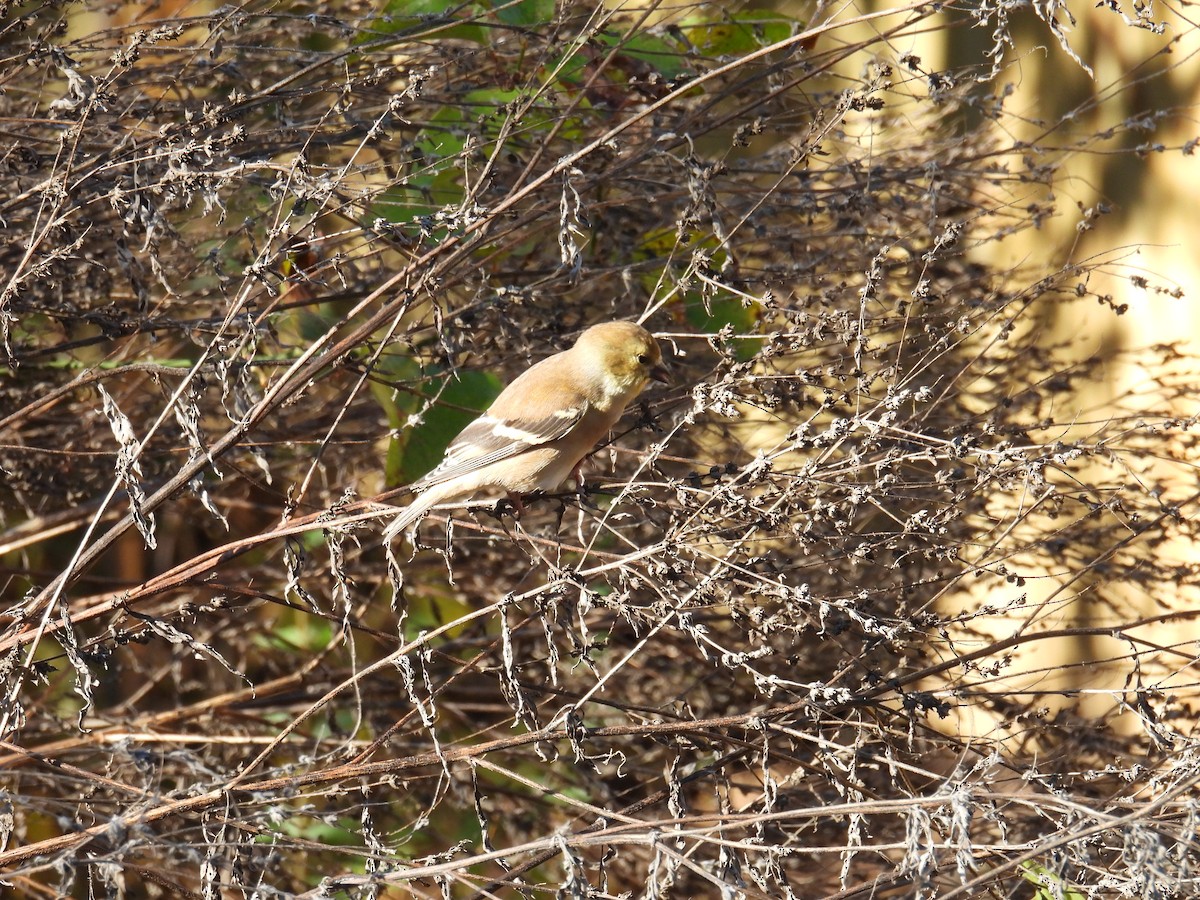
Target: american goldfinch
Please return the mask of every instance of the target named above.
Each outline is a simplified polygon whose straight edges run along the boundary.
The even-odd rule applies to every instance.
[[[483,415],[466,427],[450,445],[441,464],[410,486],[417,496],[383,532],[388,543],[436,504],[465,498],[485,489],[499,489],[514,497],[540,490],[553,491],[572,473],[578,478],[578,466],[600,439],[613,427],[628,405],[645,387],[649,379],[669,382],[657,340],[641,326],[625,321],[614,321],[588,327],[571,348],[536,363],[505,388]]]

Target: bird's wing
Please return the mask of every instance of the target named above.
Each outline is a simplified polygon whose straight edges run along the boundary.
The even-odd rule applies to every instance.
[[[466,427],[449,447],[443,460],[437,467],[411,485],[412,489],[420,491],[499,461],[513,457],[537,447],[563,438],[581,421],[588,409],[588,403],[582,399],[570,405],[544,414],[519,414],[498,418],[488,412]]]

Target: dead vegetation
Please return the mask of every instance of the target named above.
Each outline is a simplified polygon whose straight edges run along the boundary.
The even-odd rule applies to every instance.
[[[891,50],[916,31],[987,25],[1002,52],[1012,9],[977,6],[974,18],[925,3],[869,15],[870,30],[817,14],[805,25],[774,12],[604,8],[530,1],[257,12],[231,7],[84,31],[70,3],[14,12],[3,28],[0,451],[4,607],[0,872],[27,896],[804,897],[1187,897],[1197,892],[1198,750],[1194,459],[1191,363],[1170,346],[1131,353],[1147,373],[1142,387],[1100,408],[1087,391],[1121,360],[1046,339],[1045,323],[1092,309],[1129,313],[1091,286],[1105,259],[1037,271],[995,263],[994,246],[1055,216],[1104,213],[1053,208],[1052,189],[1070,123],[1048,122],[1043,145],[1009,138],[1001,53],[948,72]],[[424,522],[421,551],[381,549],[375,499],[422,472],[499,385],[591,322],[641,316],[671,350],[676,386],[651,393],[590,468],[586,491],[533,500],[521,521],[487,504]]]

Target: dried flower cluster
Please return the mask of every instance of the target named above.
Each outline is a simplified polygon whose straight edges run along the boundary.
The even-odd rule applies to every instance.
[[[0,879],[31,895],[538,897],[1185,897],[1200,891],[1200,752],[1195,534],[1193,370],[1173,347],[1137,353],[1146,383],[1103,409],[1088,392],[1117,362],[1047,338],[1050,322],[1129,312],[1091,286],[1099,262],[1036,272],[995,263],[994,247],[1050,219],[1058,152],[1009,138],[1003,58],[1024,3],[985,4],[958,20],[933,3],[871,13],[865,33],[846,15],[802,23],[775,12],[540,2],[421,2],[377,8],[348,3],[305,13],[233,8],[82,33],[70,3],[8,11],[0,84],[7,145],[0,153],[0,540],[4,610],[0,640]],[[642,316],[670,351],[675,387],[650,392],[574,493],[532,500],[518,522],[501,503],[428,518],[418,548],[380,547],[376,495],[421,473],[500,385],[591,322]],[[940,71],[894,49],[918,31],[982,25],[995,43],[972,67]],[[1034,6],[1073,66],[1066,6]],[[1143,116],[1114,130],[1136,136],[1153,126]],[[1141,6],[1129,26],[1157,27]]]

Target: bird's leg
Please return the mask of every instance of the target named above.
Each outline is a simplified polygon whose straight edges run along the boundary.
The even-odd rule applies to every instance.
[[[519,520],[524,514],[525,510],[522,500],[521,495],[510,492],[507,492],[507,498],[513,508],[515,518]]]

